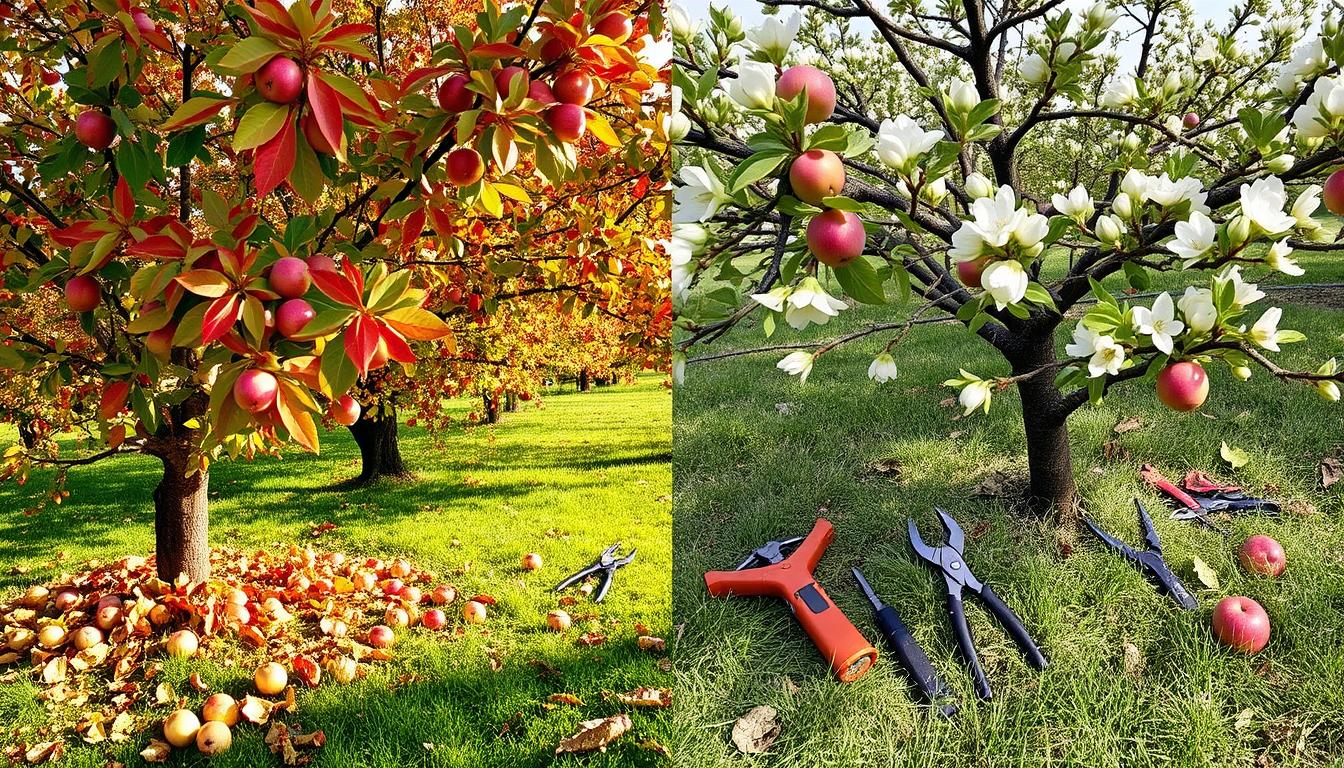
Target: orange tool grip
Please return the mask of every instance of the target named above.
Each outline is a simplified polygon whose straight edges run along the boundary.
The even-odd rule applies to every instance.
[[[878,652],[860,633],[815,580],[812,573],[833,537],[833,527],[826,519],[818,519],[811,532],[789,557],[775,564],[738,571],[717,571],[704,574],[706,583],[711,596],[767,596],[785,600],[801,625],[841,682],[852,682],[870,670],[878,657]]]

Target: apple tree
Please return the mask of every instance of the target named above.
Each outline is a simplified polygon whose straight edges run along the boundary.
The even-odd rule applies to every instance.
[[[1333,359],[1308,372],[1285,369],[1270,357],[1303,334],[1279,327],[1281,312],[1247,276],[1256,271],[1302,274],[1294,253],[1341,248],[1317,216],[1324,177],[1344,162],[1344,38],[1334,17],[1303,39],[1308,14],[1249,1],[1222,23],[1196,28],[1184,3],[1106,3],[1071,12],[1059,1],[995,4],[969,0],[926,7],[855,0],[768,0],[767,7],[800,6],[749,30],[729,12],[713,9],[705,22],[669,12],[676,47],[671,134],[681,145],[673,234],[673,288],[678,308],[675,367],[684,376],[687,352],[720,338],[746,317],[758,315],[771,336],[824,323],[858,303],[884,306],[896,294],[912,311],[786,355],[777,367],[804,380],[833,348],[884,333],[891,339],[867,370],[880,383],[898,376],[901,340],[927,317],[947,316],[1002,355],[1010,373],[990,376],[962,370],[949,380],[967,414],[989,408],[993,392],[1015,385],[1021,396],[1033,506],[1070,515],[1077,497],[1067,432],[1069,415],[1126,381],[1148,377],[1166,404],[1181,411],[1199,407],[1208,391],[1204,365],[1225,364],[1241,379],[1257,365],[1289,383],[1313,387],[1328,401],[1338,400],[1343,374]],[[1195,284],[1176,298],[1165,292],[1148,302],[1124,300],[1101,285],[1111,275],[1142,291],[1156,272],[1186,270]],[[1326,206],[1344,212],[1344,173],[1325,183]],[[1123,60],[1113,53],[1129,39],[1134,53]]]
[[[0,475],[23,478],[34,465],[71,467],[133,452],[158,457],[164,472],[154,495],[157,569],[165,580],[205,578],[209,572],[207,479],[213,461],[277,452],[291,442],[316,453],[321,413],[348,421],[347,392],[374,370],[415,364],[419,350],[451,342],[451,327],[425,306],[442,287],[436,279],[400,262],[399,251],[450,252],[456,220],[476,210],[500,217],[505,200],[529,200],[523,180],[539,175],[557,184],[575,170],[576,123],[619,145],[605,116],[581,104],[540,101],[528,88],[532,72],[557,73],[555,38],[627,58],[630,18],[617,2],[479,8],[470,22],[443,29],[428,41],[428,65],[407,71],[388,69],[380,12],[370,23],[345,17],[327,0],[219,4],[208,9],[174,3],[135,6],[125,0],[57,5],[38,0],[19,0],[0,26],[7,78],[0,96],[0,184],[6,313],[37,297],[61,300],[77,327],[55,340],[10,333],[0,363],[6,377],[39,379],[42,391],[73,391],[69,411],[97,415],[79,426],[90,448],[71,455],[16,446],[5,452]],[[465,292],[493,278],[487,265],[472,264],[457,275]],[[550,117],[561,106],[568,122]]]

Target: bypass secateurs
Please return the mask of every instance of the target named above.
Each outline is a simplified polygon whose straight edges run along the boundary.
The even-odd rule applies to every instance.
[[[629,554],[623,557],[617,557],[616,554],[620,548],[619,542],[609,547],[602,552],[597,560],[590,565],[568,577],[556,586],[553,591],[558,592],[600,573],[600,582],[593,596],[594,602],[602,602],[610,588],[616,570],[630,564],[634,559],[638,549],[632,549]]]
[[[965,537],[961,528],[949,514],[940,508],[935,508],[946,531],[946,545],[931,547],[923,541],[914,520],[908,519],[908,531],[913,549],[919,557],[942,574],[947,588],[947,602],[951,621],[960,652],[973,677],[977,694],[983,700],[991,700],[993,693],[979,661],[964,609],[963,592],[968,590],[979,595],[988,610],[997,618],[1025,655],[1029,664],[1037,670],[1044,670],[1048,662],[1015,613],[998,597],[990,586],[982,583],[972,574],[963,557]]]
[[[1138,551],[1107,533],[1088,517],[1083,518],[1085,524],[1101,541],[1133,563],[1161,593],[1169,596],[1185,610],[1197,610],[1197,601],[1165,563],[1159,537],[1144,505],[1136,498],[1135,502],[1148,548],[1142,551]]]
[[[1169,481],[1153,465],[1145,464],[1140,471],[1141,477],[1164,494],[1175,509],[1171,519],[1195,520],[1205,526],[1226,536],[1231,534],[1230,530],[1216,524],[1210,516],[1219,513],[1235,514],[1250,511],[1262,512],[1277,516],[1281,507],[1274,501],[1249,496],[1237,486],[1219,484],[1202,472],[1194,471],[1187,474],[1179,486]]]

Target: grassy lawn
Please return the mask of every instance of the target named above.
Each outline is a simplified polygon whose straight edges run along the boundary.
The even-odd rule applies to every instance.
[[[332,487],[358,474],[358,451],[344,431],[323,435],[323,455],[217,464],[212,474],[212,542],[245,549],[282,547],[291,542],[311,542],[312,526],[329,521],[338,525],[314,546],[365,556],[405,555],[420,567],[436,570],[466,595],[487,592],[500,600],[487,623],[458,638],[417,629],[402,633],[394,662],[373,665],[370,677],[347,687],[328,683],[300,694],[298,718],[306,730],[323,729],[328,741],[313,763],[322,766],[520,766],[551,764],[554,747],[582,721],[624,711],[601,692],[671,684],[656,655],[635,649],[635,625],[641,622],[661,637],[672,633],[669,601],[671,557],[670,397],[658,377],[643,377],[638,384],[554,396],[504,417],[498,426],[454,430],[437,442],[422,430],[402,427],[401,451],[419,480],[337,492]],[[152,548],[152,491],[160,471],[154,460],[128,457],[73,471],[68,502],[33,518],[0,514],[0,589],[7,594],[75,569],[86,560],[148,553]],[[639,549],[636,561],[619,572],[606,602],[575,606],[575,627],[565,636],[545,631],[545,614],[557,605],[550,587],[616,541]],[[185,682],[192,672],[239,699],[250,690],[255,659],[241,651],[230,658],[166,664],[166,678],[199,709],[200,699]],[[582,759],[584,766],[644,766],[664,760],[636,743],[649,738],[665,744],[673,737],[669,715],[647,710],[632,713],[635,729],[606,753]],[[21,682],[0,687],[0,746],[19,728],[42,726],[48,713],[34,698],[39,687]],[[143,705],[134,711],[144,718],[145,734],[111,751],[71,744],[65,765],[100,767],[111,757],[131,765],[167,710]],[[220,766],[279,765],[262,744],[263,728],[239,725],[231,751],[208,762]],[[46,479],[35,476],[26,489],[0,485],[0,510],[19,510]],[[545,708],[541,702],[557,691],[577,694],[588,706]],[[589,628],[610,636],[604,646],[583,648],[574,639]],[[544,569],[525,575],[517,564],[529,550],[542,554]],[[190,749],[170,758],[171,765],[204,765],[207,759]],[[502,670],[492,671],[488,650],[502,658]],[[475,403],[454,402],[464,415]],[[15,438],[0,433],[0,447]]]
[[[674,613],[685,631],[677,648],[677,735],[673,754],[694,766],[1338,766],[1344,751],[1344,497],[1338,487],[1321,492],[1315,474],[1321,457],[1344,449],[1343,410],[1320,401],[1307,387],[1285,385],[1261,372],[1242,385],[1223,366],[1211,368],[1212,394],[1200,413],[1178,415],[1164,409],[1142,380],[1116,390],[1101,407],[1084,407],[1071,420],[1075,472],[1087,510],[1115,535],[1137,545],[1142,539],[1130,497],[1141,496],[1153,512],[1168,561],[1193,590],[1192,558],[1199,557],[1219,572],[1220,589],[1198,589],[1200,611],[1187,614],[1091,537],[1009,511],[1005,502],[972,494],[992,471],[1025,471],[1024,441],[1016,392],[997,394],[991,414],[963,420],[939,402],[956,393],[939,385],[960,366],[981,375],[1007,374],[1007,363],[957,326],[919,328],[894,351],[901,377],[882,387],[867,381],[865,368],[889,337],[875,335],[822,357],[805,387],[774,368],[782,352],[691,365],[675,404]],[[880,595],[898,610],[965,706],[951,722],[921,706],[890,652],[873,672],[852,685],[837,684],[783,605],[761,598],[708,598],[701,574],[731,566],[764,541],[805,533],[822,514],[836,524],[836,538],[818,569],[818,579],[871,641],[880,642],[867,604],[848,571],[861,565]],[[996,700],[978,703],[946,617],[942,583],[909,549],[905,518],[916,518],[927,540],[942,541],[933,505],[946,507],[969,534],[965,552],[971,569],[1014,607],[1051,662],[1045,673],[1034,672],[992,617],[976,603],[966,611]],[[1170,478],[1201,468],[1295,506],[1280,519],[1249,516],[1236,519],[1231,539],[1167,517],[1162,504],[1137,478],[1143,462],[1156,463]],[[1220,647],[1209,626],[1214,603],[1232,593],[1250,596],[1266,607],[1274,627],[1269,647],[1251,658]],[[1285,304],[1283,327],[1304,330],[1311,340],[1285,348],[1280,363],[1300,367],[1344,354],[1344,312]],[[831,338],[869,323],[907,316],[903,308],[863,308],[801,335],[784,326],[767,342],[757,324],[741,328],[707,351]],[[734,720],[761,703],[777,708],[782,734],[767,756],[741,756],[728,738]],[[1236,564],[1236,547],[1253,533],[1267,533],[1283,543],[1290,565],[1278,581],[1248,576]],[[1340,282],[1338,256],[1304,256],[1305,282]],[[1252,461],[1234,473],[1217,458],[1221,440],[1248,451]],[[1112,427],[1131,414],[1143,422],[1139,430],[1117,436]],[[881,459],[895,460],[900,474],[873,471]],[[1114,439],[1124,452],[1108,461],[1102,447]],[[1176,276],[1165,276],[1162,287],[1180,289]]]

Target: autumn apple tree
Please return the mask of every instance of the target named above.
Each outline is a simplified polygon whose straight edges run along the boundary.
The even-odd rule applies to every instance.
[[[1280,326],[1281,313],[1250,278],[1258,273],[1302,274],[1298,253],[1340,248],[1318,214],[1324,180],[1326,207],[1344,212],[1344,38],[1334,17],[1309,34],[1301,14],[1249,2],[1224,20],[1197,28],[1179,2],[1097,3],[1078,12],[1058,1],[994,4],[973,0],[941,4],[937,11],[858,0],[771,0],[767,6],[796,6],[749,30],[730,12],[712,9],[707,23],[669,12],[676,47],[671,134],[681,143],[673,236],[673,282],[678,304],[676,365],[753,314],[775,338],[849,312],[852,303],[883,305],[901,296],[898,316],[787,354],[777,367],[806,381],[838,345],[884,333],[890,339],[866,370],[879,384],[899,376],[900,344],[920,318],[949,316],[1003,356],[1006,374],[959,370],[951,359],[949,380],[967,414],[989,409],[994,392],[1015,385],[1021,396],[1032,501],[1038,507],[1070,515],[1076,496],[1068,433],[1068,416],[1125,381],[1146,378],[1163,403],[1181,412],[1200,407],[1208,393],[1207,365],[1224,364],[1241,380],[1257,366],[1290,384],[1312,387],[1327,401],[1337,401],[1344,374],[1332,358],[1305,372],[1279,366],[1271,356],[1304,335]],[[1118,279],[1143,292],[1156,272],[1184,271],[1192,287],[1143,301],[1118,295]],[[1060,126],[1083,126],[1099,137],[1090,147],[1058,138]]]
[[[359,416],[348,393],[365,376],[388,365],[411,366],[427,347],[451,342],[449,325],[425,306],[441,287],[388,255],[403,247],[434,254],[449,248],[451,223],[470,210],[500,216],[504,200],[527,199],[524,179],[539,175],[557,183],[577,167],[573,145],[579,124],[619,145],[606,118],[580,104],[562,120],[529,92],[530,73],[565,74],[553,62],[555,30],[583,26],[585,44],[618,46],[630,20],[617,4],[551,2],[502,10],[489,2],[471,20],[431,39],[426,67],[389,72],[378,24],[348,20],[326,0],[192,6],[103,0],[81,5],[24,0],[6,4],[0,38],[8,78],[0,95],[5,311],[12,316],[35,297],[57,297],[77,323],[69,335],[7,334],[0,357],[5,377],[39,379],[43,391],[67,393],[70,410],[96,415],[79,426],[88,449],[72,454],[14,446],[5,452],[0,474],[24,480],[35,466],[73,467],[132,452],[158,457],[164,472],[154,495],[157,569],[163,579],[204,579],[209,573],[207,494],[210,465],[219,459],[277,452],[291,442],[316,453],[322,413],[343,424]],[[468,294],[483,277],[475,264],[456,275]]]

